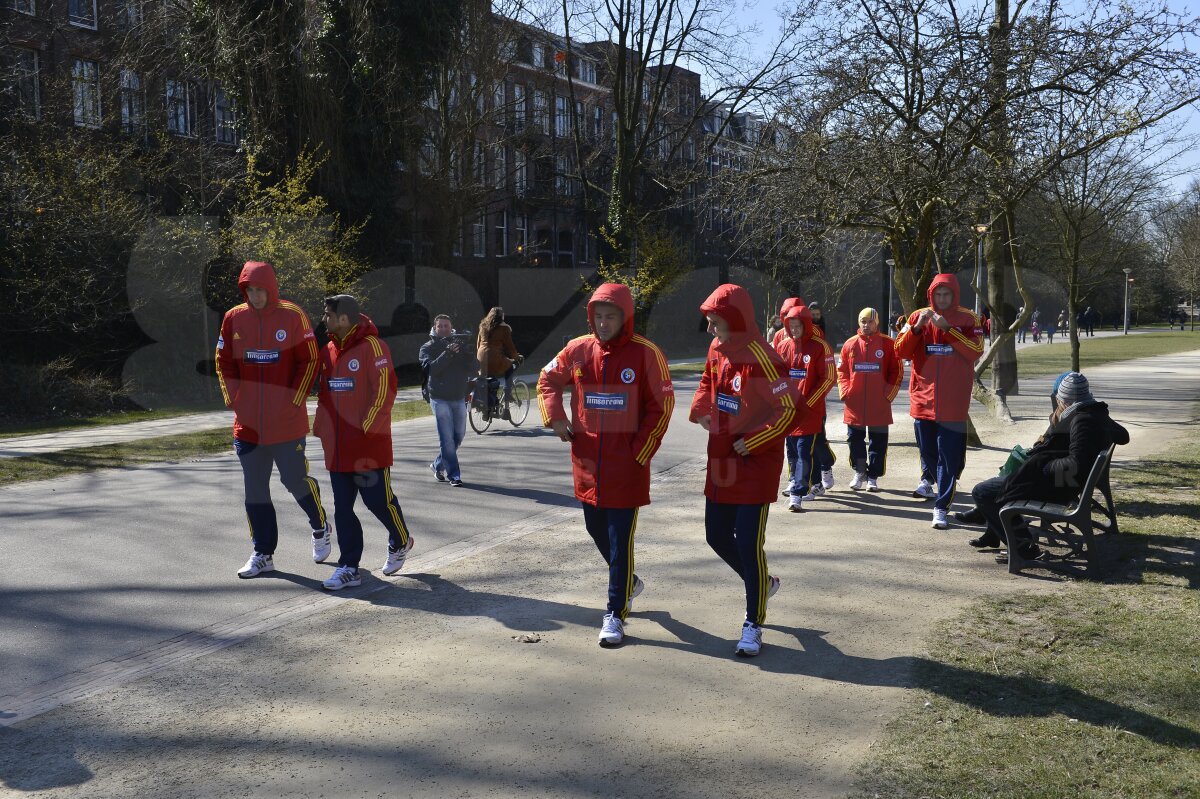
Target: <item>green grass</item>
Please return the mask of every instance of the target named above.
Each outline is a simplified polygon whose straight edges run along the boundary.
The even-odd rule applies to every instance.
[[[69,430],[99,426],[117,425],[175,417],[221,409],[222,405],[218,404],[210,408],[164,408],[160,409],[128,411],[77,418],[57,418],[33,421],[8,421],[0,420],[0,436],[15,436],[59,432]]]
[[[917,688],[860,774],[856,797],[954,797],[1099,799],[1113,797],[1200,797],[1200,593],[1200,493],[1200,434],[1194,433],[1157,458],[1115,468],[1112,475],[1123,532],[1118,541],[1104,541],[1108,576],[1101,582],[1070,582],[1061,593],[1049,596],[1014,595],[978,603],[934,633],[928,658],[915,658],[909,684]]]
[[[0,459],[0,485],[50,479],[104,469],[130,468],[168,462],[178,462],[232,450],[232,431],[227,425],[220,428],[191,433],[142,439],[133,442],[73,449],[32,456]],[[397,403],[393,408],[391,419],[395,422],[431,415],[429,407],[421,400]]]
[[[703,372],[706,362],[705,360],[701,359],[695,362],[678,364],[668,367],[672,377],[690,377],[699,375]]]
[[[1086,374],[1089,368],[1117,361],[1200,350],[1200,333],[1164,331],[1160,332],[1113,337],[1082,339],[1080,349],[1080,370]],[[1019,376],[1033,376],[1057,374],[1071,367],[1070,342],[1038,345],[1017,350]]]

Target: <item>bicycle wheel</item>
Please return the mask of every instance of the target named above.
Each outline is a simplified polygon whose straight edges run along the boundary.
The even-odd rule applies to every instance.
[[[490,415],[485,414],[473,401],[468,400],[468,420],[471,427],[477,434],[482,434],[490,427],[492,419]]]
[[[512,394],[512,399],[508,406],[510,421],[514,427],[520,426],[526,419],[529,413],[530,403],[530,393],[528,385],[523,381],[514,379]]]

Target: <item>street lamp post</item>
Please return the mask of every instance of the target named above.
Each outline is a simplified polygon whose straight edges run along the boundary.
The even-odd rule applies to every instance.
[[[1124,315],[1124,334],[1128,336],[1129,330],[1129,287],[1132,279],[1129,277],[1132,271],[1129,267],[1122,269],[1125,275]]]
[[[894,286],[894,276],[895,260],[889,257],[885,262],[888,267],[888,280],[887,321],[889,328],[894,318],[893,302]]]
[[[983,247],[983,238],[989,229],[989,225],[980,223],[973,226],[975,232],[977,237],[977,244],[974,287],[975,289],[975,299],[974,312],[977,318],[981,316],[982,308],[982,287],[983,283],[982,272],[983,257],[982,253]]]

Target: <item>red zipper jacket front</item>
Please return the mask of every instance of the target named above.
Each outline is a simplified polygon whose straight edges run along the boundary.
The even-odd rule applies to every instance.
[[[897,394],[903,378],[903,367],[895,352],[895,341],[880,332],[867,337],[857,334],[846,341],[842,348],[838,374],[839,392],[844,405],[844,424],[858,427],[889,426],[893,423],[892,402]]]
[[[268,292],[268,302],[262,310],[255,310],[247,302],[230,309],[224,316],[216,349],[217,373],[225,405],[235,411],[234,437],[251,443],[274,444],[305,438],[309,431],[306,399],[317,377],[318,354],[314,331],[307,315],[300,307],[279,297],[278,284],[272,265],[260,262],[246,262],[239,277],[238,286],[244,298],[249,284],[261,287]]]
[[[797,407],[796,425],[788,432],[789,436],[815,435],[824,429],[826,417],[826,397],[836,383],[836,366],[832,350],[824,339],[814,334],[820,330],[812,324],[811,312],[802,303],[791,307],[785,316],[785,330],[792,319],[799,319],[802,325],[800,337],[787,336],[779,345],[778,350],[787,370],[787,375],[794,388]]]
[[[951,289],[953,296],[951,306],[943,315],[952,327],[944,332],[929,319],[918,333],[912,329],[920,311],[910,314],[907,327],[896,339],[895,345],[897,357],[912,361],[909,390],[910,398],[910,414],[913,418],[943,422],[963,422],[967,420],[974,378],[974,365],[983,352],[982,327],[977,316],[969,310],[959,306],[960,294],[957,278],[950,274],[939,274],[932,281],[927,293],[932,310],[934,290],[944,284]]]
[[[366,315],[362,314],[358,323],[341,342],[332,336],[321,354],[321,371],[314,433],[321,439],[327,469],[331,472],[364,472],[392,466],[391,410],[397,391],[397,381],[388,347],[378,336],[378,329]]]

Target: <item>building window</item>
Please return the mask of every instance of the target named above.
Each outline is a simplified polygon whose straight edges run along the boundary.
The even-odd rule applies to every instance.
[[[508,254],[509,250],[509,236],[507,215],[507,211],[501,211],[496,215],[494,248],[493,252],[496,257],[502,257]]]
[[[568,133],[569,127],[568,98],[564,96],[556,95],[555,100],[555,134],[559,137],[565,137]]]
[[[136,71],[121,69],[119,79],[119,94],[121,118],[121,131],[127,134],[137,134],[141,132],[144,125],[144,93],[140,76]]]
[[[167,79],[166,86],[167,127],[169,132],[183,136],[195,136],[195,115],[193,106],[195,93],[194,87],[186,81]]]
[[[118,3],[117,16],[117,21],[119,26],[129,29],[135,28],[141,25],[143,20],[143,0],[125,0],[122,2]]]
[[[82,59],[75,59],[72,73],[73,83],[74,121],[75,125],[85,127],[99,127],[101,118],[101,108],[98,63]]]
[[[526,101],[526,94],[525,87],[520,84],[514,84],[513,89],[513,123],[515,131],[522,131],[525,127],[527,114]]]
[[[37,51],[23,48],[9,47],[0,50],[1,58],[5,73],[0,93],[5,99],[6,107],[11,102],[13,108],[19,115],[32,119],[40,119],[40,102],[39,55]]]
[[[538,43],[531,43],[531,65],[539,69],[544,68],[545,64],[544,48],[542,44]]]
[[[601,139],[603,135],[603,130],[604,110],[601,106],[597,105],[593,110],[591,122],[591,137],[595,140]]]
[[[74,25],[93,29],[97,28],[96,0],[69,0],[68,11],[69,22]]]
[[[233,102],[222,87],[215,85],[213,96],[215,137],[217,142],[225,144],[234,144],[238,143],[236,109]]]
[[[514,184],[514,193],[519,197],[523,197],[527,194],[528,180],[528,164],[526,152],[518,149],[514,151],[514,166],[513,170]]]
[[[596,64],[588,59],[580,59],[578,62],[578,76],[580,80],[595,85],[596,83]]]
[[[497,115],[502,113],[506,103],[506,97],[505,86],[503,82],[497,82],[493,88],[493,97],[492,102],[493,110]]]
[[[472,224],[472,248],[473,256],[479,258],[486,257],[486,219],[484,215],[480,215]]]
[[[417,161],[418,165],[418,172],[424,176],[428,176],[434,173],[437,167],[437,154],[432,139],[426,135],[421,145]]]
[[[464,242],[461,221],[457,226],[457,227],[452,245],[452,255],[456,257],[461,257],[463,254],[463,246]]]
[[[485,186],[488,182],[488,174],[486,168],[486,157],[484,144],[480,141],[475,141],[473,145],[472,154],[472,177],[473,183],[479,186]]]
[[[4,0],[0,7],[30,15],[35,15],[36,11],[34,0]]]
[[[548,100],[546,92],[539,90],[535,90],[533,107],[534,115],[534,126],[544,134],[549,135]]]
[[[514,217],[512,242],[514,249],[514,253],[520,256],[527,254],[528,244],[528,217],[524,214],[518,214]]]
[[[558,155],[556,158],[555,181],[555,193],[562,195],[570,194],[569,161],[566,155]]]
[[[508,161],[506,147],[502,144],[498,144],[493,146],[493,187],[502,191],[506,186],[507,182]]]

